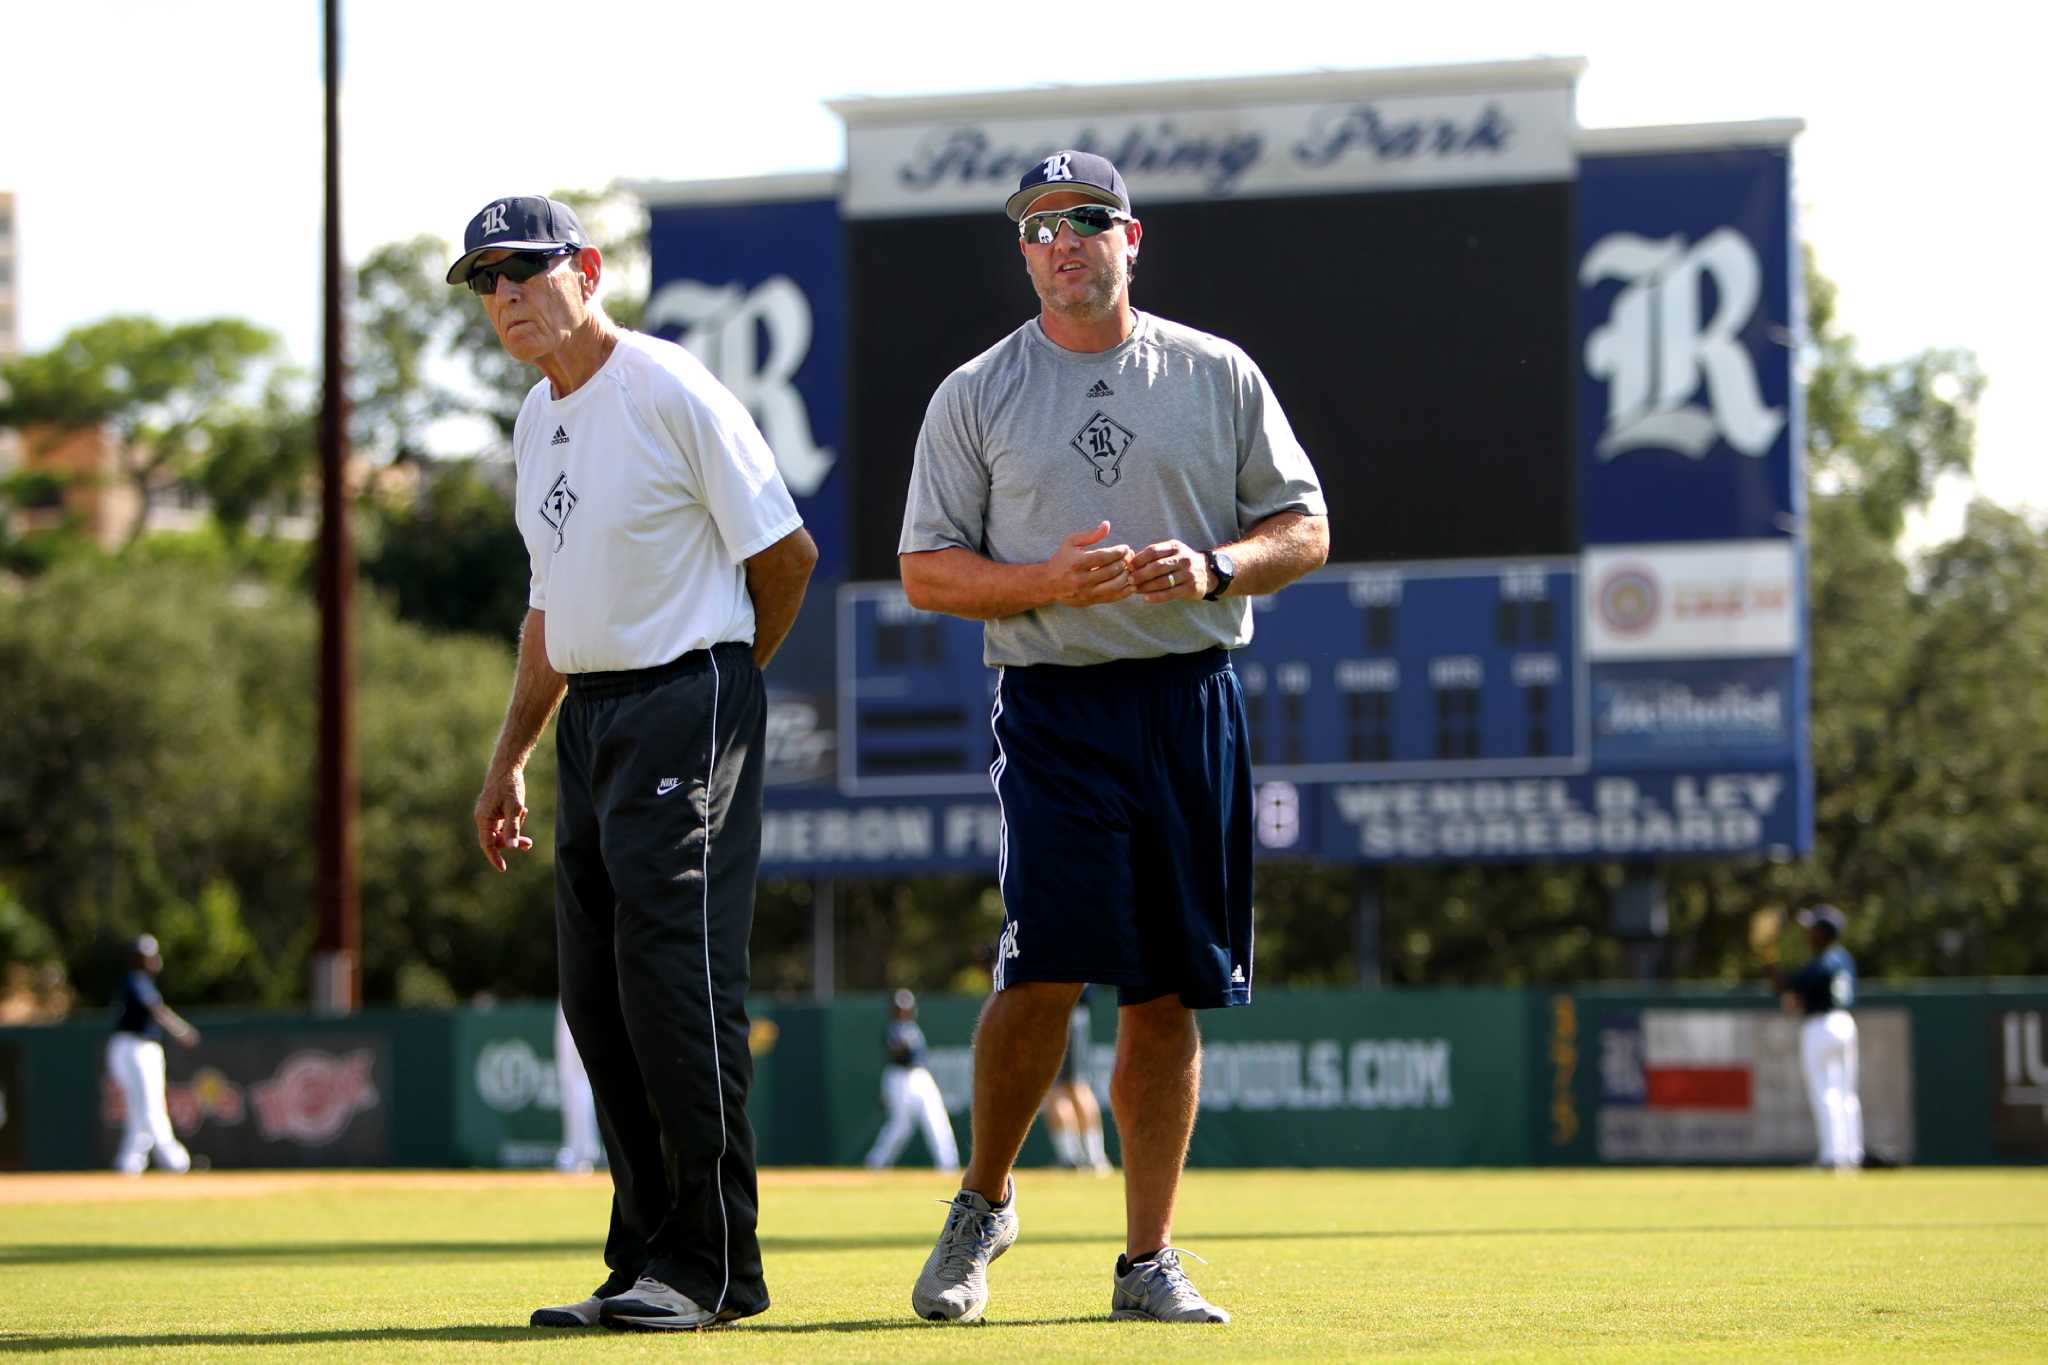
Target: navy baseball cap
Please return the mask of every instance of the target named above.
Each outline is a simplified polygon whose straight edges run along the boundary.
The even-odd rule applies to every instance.
[[[1067,150],[1055,153],[1036,163],[1023,175],[1017,190],[1006,201],[1006,213],[1012,221],[1019,221],[1036,199],[1055,192],[1071,191],[1128,213],[1133,212],[1123,177],[1107,158],[1089,152]]]
[[[1846,919],[1841,911],[1831,905],[1822,904],[1799,912],[1795,917],[1798,924],[1803,927],[1812,927],[1816,925],[1826,925],[1838,936],[1846,929]]]
[[[473,217],[465,230],[463,255],[449,269],[446,279],[452,286],[466,282],[474,270],[477,257],[486,252],[500,250],[545,250],[566,246],[581,248],[589,244],[576,213],[566,204],[542,196],[519,196],[494,200]]]

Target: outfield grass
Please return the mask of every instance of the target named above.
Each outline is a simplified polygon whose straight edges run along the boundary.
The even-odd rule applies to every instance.
[[[1229,1327],[1168,1327],[1105,1321],[1121,1216],[1120,1182],[1044,1171],[1020,1175],[1021,1240],[994,1269],[989,1320],[983,1327],[931,1326],[910,1316],[907,1297],[951,1191],[930,1173],[769,1172],[763,1179],[763,1238],[774,1308],[745,1325],[696,1337],[528,1330],[529,1308],[581,1295],[603,1275],[597,1254],[610,1192],[602,1177],[443,1175],[0,1177],[0,1352],[92,1359],[496,1360],[675,1357],[758,1360],[1179,1359],[2048,1359],[2048,1170],[1908,1170],[1839,1178],[1816,1172],[1191,1172],[1175,1239],[1212,1262],[1190,1265],[1200,1287],[1237,1317]]]

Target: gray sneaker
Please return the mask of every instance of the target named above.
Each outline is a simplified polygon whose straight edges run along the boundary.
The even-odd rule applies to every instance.
[[[723,1325],[738,1316],[730,1310],[720,1313],[701,1306],[685,1294],[650,1276],[643,1275],[629,1291],[602,1301],[599,1318],[601,1325],[614,1330],[680,1330],[693,1331]]]
[[[615,1272],[582,1301],[537,1309],[530,1316],[530,1325],[534,1327],[593,1327],[599,1325],[601,1310],[606,1300],[631,1288],[635,1277],[629,1274]]]
[[[1120,1256],[1117,1264],[1110,1319],[1169,1322],[1229,1323],[1229,1313],[1205,1299],[1190,1281],[1180,1265],[1181,1249],[1166,1247],[1149,1260],[1132,1263]]]
[[[973,1322],[983,1316],[988,1298],[986,1275],[988,1264],[1003,1254],[1016,1240],[1019,1225],[1014,1206],[1015,1190],[1012,1180],[1009,1199],[1000,1207],[991,1206],[980,1194],[964,1189],[951,1201],[945,1226],[915,1285],[911,1301],[917,1316],[933,1321]]]

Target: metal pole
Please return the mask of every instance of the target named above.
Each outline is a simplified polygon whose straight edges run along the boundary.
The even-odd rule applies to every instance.
[[[819,1000],[830,1000],[834,994],[836,978],[836,942],[835,881],[829,878],[817,878],[812,881],[813,899],[813,997]]]
[[[314,807],[317,854],[317,927],[311,986],[315,1009],[330,1013],[352,1013],[360,1004],[360,916],[358,891],[357,778],[353,738],[352,651],[352,591],[354,567],[345,484],[346,382],[342,301],[343,263],[341,248],[339,114],[341,0],[324,0],[325,138],[324,382],[320,422],[321,516],[317,581],[322,623],[319,668],[319,766]]]
[[[1377,866],[1360,865],[1355,868],[1354,895],[1354,931],[1358,985],[1362,988],[1379,988],[1383,983],[1382,949],[1385,887],[1383,869]]]

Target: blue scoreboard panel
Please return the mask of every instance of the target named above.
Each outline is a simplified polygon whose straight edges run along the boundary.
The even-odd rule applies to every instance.
[[[1583,771],[1587,761],[1586,693],[1576,641],[1576,562],[1523,560],[1506,563],[1438,563],[1327,568],[1280,594],[1256,600],[1254,640],[1232,657],[1245,693],[1254,762],[1261,779],[1302,783],[1474,774],[1525,776]],[[989,713],[995,675],[982,664],[981,624],[916,610],[895,585],[853,584],[841,590],[840,787],[849,796],[987,793],[992,740]]]
[[[1419,94],[1317,75],[1269,106],[1240,91],[1201,115],[1233,126],[1242,179],[1191,189],[1171,158],[1124,167],[1147,223],[1140,306],[1238,342],[1269,376],[1325,487],[1336,563],[1255,604],[1253,640],[1233,657],[1248,708],[1261,851],[1272,856],[1409,864],[1793,855],[1812,847],[1801,408],[1792,362],[1799,315],[1786,125],[1587,133],[1572,127],[1562,87],[1534,102],[1516,74],[1507,87]],[[1072,93],[1023,92],[1009,115],[915,100],[887,117],[862,104],[845,175],[710,187],[651,213],[653,285],[643,324],[686,345],[753,411],[822,556],[807,602],[770,671],[762,870],[770,876],[988,870],[1005,836],[988,777],[994,673],[983,665],[981,624],[911,609],[895,579],[905,489],[930,396],[955,366],[1004,337],[1036,308],[993,208],[1016,166],[960,150],[1118,144],[1183,125],[1172,107],[1071,120]],[[1480,129],[1440,166],[1441,138],[1351,145],[1343,166],[1303,163],[1319,128]],[[945,278],[905,326],[902,279]],[[1257,240],[1260,269],[1214,269],[1241,242]],[[1312,298],[1273,280],[1313,280]]]

